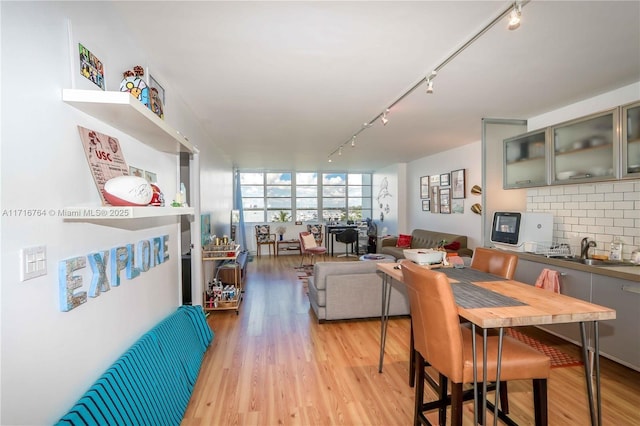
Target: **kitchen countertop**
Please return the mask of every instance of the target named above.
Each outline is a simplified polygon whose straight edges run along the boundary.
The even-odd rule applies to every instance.
[[[629,265],[619,266],[613,265],[595,266],[582,264],[558,258],[549,258],[545,256],[531,253],[516,252],[519,258],[525,260],[561,267],[607,276],[631,281],[640,282],[640,265],[629,266]]]

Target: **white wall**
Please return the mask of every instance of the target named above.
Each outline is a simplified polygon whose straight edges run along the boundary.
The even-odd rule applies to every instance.
[[[470,211],[471,204],[480,203],[480,196],[470,194],[470,190],[473,185],[481,185],[482,176],[481,163],[481,142],[479,141],[458,148],[416,160],[408,164],[406,177],[407,197],[406,205],[408,221],[408,226],[399,232],[410,232],[417,228],[462,235],[466,235],[468,239],[468,247],[473,249],[481,244],[481,216]],[[424,176],[447,173],[460,169],[465,169],[466,177],[464,208],[464,214],[439,214],[423,211],[420,196],[420,178]]]
[[[378,236],[391,235],[396,235],[400,232],[404,232],[406,225],[406,195],[407,191],[406,184],[406,164],[403,163],[390,166],[377,171],[373,175],[372,198],[372,211],[373,215],[372,219],[377,226]]]
[[[2,2],[2,123],[1,165],[2,179],[1,270],[1,403],[0,424],[22,425],[51,424],[64,414],[86,389],[139,337],[180,304],[180,228],[176,218],[128,222],[125,228],[82,222],[66,222],[55,213],[66,206],[100,205],[100,199],[81,146],[77,125],[85,126],[119,138],[127,164],[156,172],[162,189],[170,202],[177,189],[178,162],[175,156],[159,152],[140,143],[117,129],[95,119],[62,102],[61,89],[72,87],[71,62],[77,55],[77,39],[105,63],[108,89],[117,90],[123,71],[137,64],[145,65],[149,60],[127,33],[109,2]],[[169,260],[132,280],[123,279],[122,284],[68,312],[60,311],[58,264],[63,260],[161,235],[169,235]],[[230,211],[230,166],[214,157],[211,149],[203,152],[204,183],[214,187],[215,203],[203,203],[213,210],[219,205]],[[164,80],[164,86],[171,100],[165,108],[166,123],[186,134],[196,146],[209,142],[170,83]],[[21,282],[18,269],[20,249],[45,244],[47,251],[47,275]],[[21,209],[44,209],[46,216],[28,217],[15,213]],[[84,279],[82,290],[87,291],[92,275],[88,266],[77,273]],[[77,88],[100,90],[78,74],[76,78]],[[74,45],[70,52],[67,22],[73,31]]]

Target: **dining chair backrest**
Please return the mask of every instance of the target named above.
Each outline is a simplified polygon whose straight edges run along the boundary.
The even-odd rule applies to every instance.
[[[403,262],[401,269],[409,298],[414,340],[414,348],[439,372],[454,381],[461,381],[463,374],[463,340],[456,302],[448,279],[445,274],[431,270],[409,262]]]
[[[518,257],[516,254],[488,248],[478,247],[474,251],[470,266],[473,269],[489,273],[508,279],[513,279],[515,274],[518,261]]]

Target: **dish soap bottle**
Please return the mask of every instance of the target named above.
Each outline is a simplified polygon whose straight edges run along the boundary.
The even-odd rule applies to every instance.
[[[622,260],[622,247],[623,243],[620,239],[616,238],[611,244],[610,246],[610,250],[609,259],[612,260]]]

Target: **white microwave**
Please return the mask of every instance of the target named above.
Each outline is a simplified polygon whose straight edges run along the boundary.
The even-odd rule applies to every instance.
[[[516,251],[535,251],[536,244],[543,243],[551,244],[553,233],[553,216],[551,213],[529,212],[495,212],[494,214],[490,240],[496,247]]]

